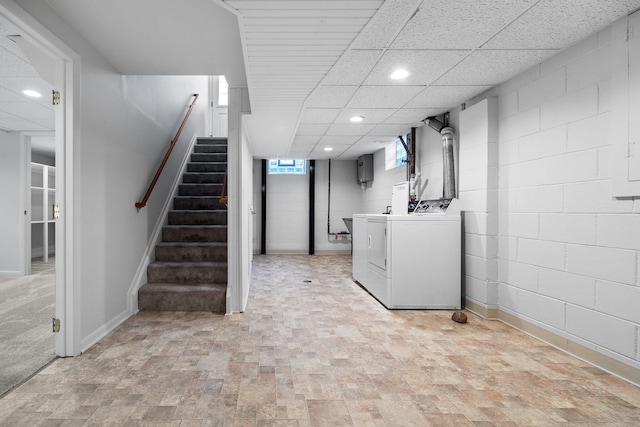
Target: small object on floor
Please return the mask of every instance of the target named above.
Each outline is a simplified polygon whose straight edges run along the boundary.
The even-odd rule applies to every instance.
[[[452,316],[452,320],[458,323],[467,323],[467,316],[464,312],[460,311],[455,311]]]

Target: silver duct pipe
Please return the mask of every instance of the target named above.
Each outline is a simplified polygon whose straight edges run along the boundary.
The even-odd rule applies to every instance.
[[[442,144],[443,158],[443,199],[451,199],[456,198],[455,171],[453,141],[454,130],[450,127],[445,127],[440,130],[443,140]]]

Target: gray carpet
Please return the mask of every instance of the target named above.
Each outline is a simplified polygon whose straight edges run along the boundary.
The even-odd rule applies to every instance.
[[[54,315],[55,295],[55,278],[54,261],[51,257],[47,263],[33,261],[32,266],[32,275],[16,278],[0,278],[0,320],[3,324],[0,328],[0,397],[22,382],[48,363],[55,357],[54,344],[54,337],[51,324]]]

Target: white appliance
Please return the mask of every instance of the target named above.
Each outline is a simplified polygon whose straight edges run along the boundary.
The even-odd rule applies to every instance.
[[[406,215],[354,215],[353,226],[353,278],[386,307],[390,309],[461,309],[461,222],[457,199],[435,213],[426,213]]]

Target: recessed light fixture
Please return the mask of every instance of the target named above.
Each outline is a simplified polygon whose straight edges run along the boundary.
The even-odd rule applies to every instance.
[[[409,74],[409,72],[403,69],[398,69],[388,76],[392,79],[397,80],[406,78]]]
[[[28,89],[26,90],[24,90],[23,93],[24,94],[30,97],[37,98],[41,97],[42,95],[38,92],[34,90]]]
[[[334,150],[333,149],[332,147],[326,147],[325,146],[324,151],[328,151],[327,152]]]
[[[364,119],[364,117],[362,116],[354,116],[350,118],[350,121],[356,123],[362,122]]]

